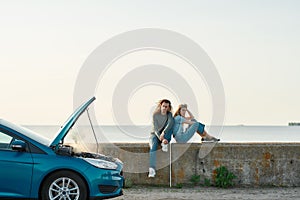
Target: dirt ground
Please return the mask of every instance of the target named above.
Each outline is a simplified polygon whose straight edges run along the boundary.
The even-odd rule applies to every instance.
[[[113,199],[116,200],[187,200],[210,199],[243,199],[264,200],[268,199],[275,200],[280,200],[284,199],[286,200],[291,199],[295,200],[300,199],[300,187],[289,187],[279,188],[275,187],[257,188],[237,188],[221,189],[213,187],[202,187],[184,188],[176,189],[178,188],[145,187],[141,186],[125,189],[124,190],[124,195]]]

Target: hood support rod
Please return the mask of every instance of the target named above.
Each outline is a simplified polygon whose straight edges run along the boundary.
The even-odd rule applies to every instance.
[[[90,117],[89,110],[90,109],[85,110],[87,111],[87,113],[91,127],[96,141],[97,149],[97,153],[99,153],[98,150],[98,145],[99,147],[98,143],[97,136],[96,136],[94,128]]]

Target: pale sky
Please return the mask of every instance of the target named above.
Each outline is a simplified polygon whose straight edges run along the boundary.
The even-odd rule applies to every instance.
[[[154,28],[171,30],[187,36],[202,47],[216,66],[223,83],[226,99],[225,125],[286,125],[290,122],[300,122],[300,95],[299,91],[300,81],[300,0],[255,0],[159,1],[124,1],[29,1],[0,0],[0,87],[1,91],[0,110],[0,117],[16,123],[34,125],[62,124],[73,111],[73,93],[77,76],[84,62],[93,50],[112,37],[128,31],[144,28]],[[149,116],[157,99],[166,97],[170,98],[176,107],[178,103],[176,95],[156,85],[142,88],[139,92],[134,93],[130,102],[123,102],[133,121],[138,124],[149,124]],[[98,91],[96,95],[107,96],[107,104],[111,99],[109,91],[113,91],[115,86],[108,81],[116,82],[121,79],[127,68],[118,74],[117,65],[124,66],[143,65],[149,63],[155,63],[169,65],[174,64],[174,68],[179,72],[175,65],[185,66],[177,58],[157,52],[144,52],[144,55],[131,55],[118,61],[107,76],[104,91]],[[202,93],[198,117],[208,125],[210,122],[212,109],[207,88],[203,85],[195,85],[194,91]],[[95,110],[105,117],[102,123],[113,124],[111,109],[98,103]]]

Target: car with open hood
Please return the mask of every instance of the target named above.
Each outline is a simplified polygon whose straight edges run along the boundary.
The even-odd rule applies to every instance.
[[[123,164],[119,159],[103,155],[98,152],[93,152],[75,151],[72,144],[65,144],[64,140],[83,113],[88,112],[88,107],[95,101],[95,96],[78,107],[59,130],[52,141],[28,129],[0,119],[0,198],[11,199],[23,199],[62,200],[69,199],[74,200],[101,199],[114,197],[122,195],[122,189],[124,185],[123,168]]]

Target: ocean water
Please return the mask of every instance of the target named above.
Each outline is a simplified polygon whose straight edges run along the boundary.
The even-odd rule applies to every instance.
[[[205,129],[209,134],[221,139],[221,142],[230,143],[243,143],[252,142],[256,143],[275,142],[300,142],[300,126],[225,126],[221,127],[215,126],[207,126]],[[133,143],[147,143],[148,141],[149,135],[151,128],[150,126],[95,126],[95,133],[97,137],[98,142],[112,142],[116,143],[120,142]],[[87,142],[96,142],[92,131],[90,127],[82,127],[80,128],[73,128],[72,132],[73,136],[68,135],[69,141],[77,137]],[[57,131],[59,130],[59,126],[29,126],[24,126],[52,140],[56,135]],[[200,142],[201,137],[196,134],[189,142]]]

